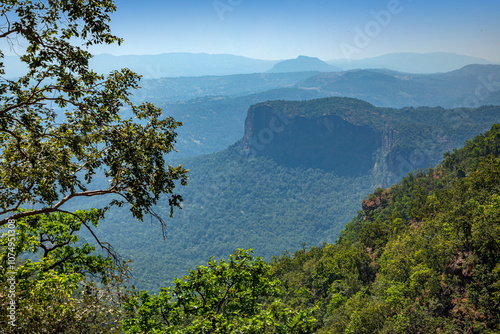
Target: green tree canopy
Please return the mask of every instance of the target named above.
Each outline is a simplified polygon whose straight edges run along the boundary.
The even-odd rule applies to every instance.
[[[161,110],[148,103],[134,105],[128,100],[132,90],[138,88],[139,76],[127,69],[112,72],[107,77],[97,74],[89,68],[90,54],[85,47],[95,44],[109,44],[122,41],[109,32],[109,14],[116,9],[113,1],[104,0],[89,1],[1,1],[0,14],[4,22],[0,27],[0,38],[12,46],[19,40],[26,47],[19,59],[28,66],[26,75],[14,80],[0,78],[0,175],[2,184],[0,190],[0,226],[9,220],[45,213],[64,211],[62,206],[74,198],[116,194],[110,205],[129,203],[134,216],[141,220],[145,214],[152,214],[164,224],[163,219],[152,210],[162,194],[168,195],[171,209],[179,205],[181,197],[173,193],[175,180],[186,181],[186,171],[181,167],[166,166],[164,155],[172,151],[176,136],[175,128],[181,124],[168,117],[161,119]],[[108,182],[97,189],[90,185],[97,172],[104,174]],[[134,116],[129,118],[122,117],[125,108]],[[0,63],[0,74],[5,74],[5,68]],[[22,212],[18,209],[29,207],[35,209]]]
[[[2,332],[25,333],[46,333],[63,332],[82,333],[119,331],[118,320],[120,309],[118,300],[127,294],[120,286],[126,266],[107,242],[98,239],[93,230],[110,207],[128,204],[134,217],[139,220],[149,215],[157,219],[165,232],[165,220],[153,210],[158,201],[169,200],[170,216],[183,199],[173,191],[177,184],[186,185],[187,169],[167,165],[165,155],[173,150],[176,139],[175,129],[182,124],[169,117],[163,117],[161,110],[150,103],[135,105],[129,99],[133,90],[139,88],[139,76],[127,69],[116,70],[106,75],[97,74],[89,67],[90,53],[88,47],[97,44],[121,43],[121,39],[112,34],[109,27],[110,15],[117,8],[112,0],[1,0],[0,5],[0,43],[18,54],[27,71],[20,78],[7,78],[4,64],[5,48],[0,51],[0,227],[5,233],[0,240],[0,320]],[[96,209],[76,210],[88,197],[105,196]],[[87,229],[100,249],[88,243],[79,242],[80,229]],[[17,312],[16,326],[6,325],[9,320],[7,306],[13,303]],[[18,258],[14,267],[11,259]]]
[[[156,296],[143,291],[140,296],[134,297],[125,306],[128,315],[124,323],[124,328],[127,333],[197,333],[300,333],[307,332],[315,322],[312,311],[297,311],[284,307],[279,299],[266,300],[277,295],[279,281],[270,279],[270,265],[260,258],[253,258],[251,250],[239,250],[230,256],[229,261],[222,260],[217,262],[211,258],[206,266],[200,266],[181,279],[175,279],[173,288],[165,288]]]

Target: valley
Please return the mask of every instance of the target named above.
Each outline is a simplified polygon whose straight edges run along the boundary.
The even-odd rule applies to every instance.
[[[182,209],[174,211],[174,218],[168,219],[167,240],[161,239],[161,230],[157,224],[140,223],[130,224],[132,217],[124,210],[114,209],[96,232],[114,245],[119,253],[132,260],[136,286],[154,291],[211,257],[221,258],[239,248],[253,248],[256,254],[269,260],[272,256],[299,249],[301,245],[318,246],[324,242],[333,243],[343,228],[361,209],[361,200],[378,187],[387,187],[400,180],[409,172],[427,169],[441,162],[444,153],[462,146],[466,141],[487,130],[500,119],[500,107],[486,106],[475,109],[444,109],[439,107],[401,108],[381,108],[357,99],[333,97],[304,101],[270,101],[255,104],[249,108],[244,126],[244,134],[236,143],[216,153],[170,161],[174,165],[180,163],[190,170],[188,185],[179,189],[184,201]],[[167,217],[168,206],[159,204],[156,211]]]
[[[375,70],[353,70],[345,72],[319,73],[304,72],[284,73],[273,73],[216,77],[186,78],[167,78],[156,80],[145,80],[142,85],[144,89],[140,90],[135,97],[137,102],[147,100],[156,103],[177,120],[183,122],[183,126],[178,129],[179,136],[177,147],[179,152],[175,157],[185,157],[217,152],[226,148],[242,138],[244,134],[244,122],[250,105],[272,100],[308,100],[326,97],[350,97],[360,99],[378,107],[399,108],[410,107],[417,108],[423,106],[449,108],[475,108],[485,105],[498,105],[500,101],[500,65],[471,65],[452,72],[435,74],[405,74],[391,71]],[[464,117],[450,115],[451,122],[462,123]],[[185,97],[175,97],[177,91]]]

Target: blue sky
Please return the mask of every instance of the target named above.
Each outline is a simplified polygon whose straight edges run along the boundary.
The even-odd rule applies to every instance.
[[[184,52],[227,53],[262,59],[286,59],[304,55],[318,57],[324,60],[348,58],[358,59],[396,52],[450,52],[479,57],[495,62],[500,62],[500,1],[422,0],[329,0],[289,0],[283,1],[241,0],[117,0],[118,11],[112,15],[112,28],[114,33],[124,38],[126,42],[120,47],[95,48],[94,53],[127,54],[154,54],[170,52]]]

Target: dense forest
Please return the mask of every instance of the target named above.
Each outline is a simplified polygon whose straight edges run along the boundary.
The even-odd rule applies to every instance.
[[[144,293],[130,302],[126,327],[130,333],[154,329],[164,332],[206,333],[245,329],[274,333],[490,333],[500,331],[500,125],[495,125],[490,131],[470,141],[461,149],[445,154],[442,164],[427,170],[408,174],[401,182],[385,189],[380,188],[363,200],[362,210],[344,229],[335,243],[303,249],[274,258],[267,264],[251,257],[247,251],[239,250],[227,261],[210,261],[208,267],[202,266],[176,282],[173,289],[165,289],[157,297]],[[174,301],[170,307],[159,307],[169,301]],[[238,267],[245,279],[233,271]],[[286,321],[280,316],[288,312],[289,317]],[[227,294],[229,290],[241,294]]]
[[[410,108],[396,109],[378,108],[361,100],[341,98],[326,98],[307,101],[272,101],[252,106],[251,110],[265,104],[279,111],[286,109],[289,113],[317,117],[326,113],[335,114],[381,133],[386,132],[394,133],[391,148],[377,150],[366,174],[351,176],[340,175],[336,172],[313,167],[287,166],[265,156],[250,156],[244,152],[240,141],[217,153],[185,159],[169,160],[172,165],[181,164],[190,171],[188,185],[178,190],[184,199],[182,210],[176,210],[173,218],[167,220],[167,239],[163,241],[158,223],[129,224],[133,219],[126,209],[114,208],[94,232],[99,236],[112,244],[121,255],[131,259],[136,287],[158,292],[160,286],[168,285],[174,278],[186,274],[188,269],[204,263],[211,255],[220,258],[238,248],[254,248],[255,254],[267,260],[287,250],[292,252],[299,249],[303,243],[309,246],[319,246],[323,242],[334,242],[344,226],[360,208],[361,199],[379,186],[390,185],[411,171],[439,163],[443,154],[453,148],[462,146],[466,140],[489,129],[499,117],[499,107],[487,106],[475,109]],[[74,209],[100,207],[99,203],[88,200],[75,203]],[[169,208],[166,201],[160,201],[155,210],[164,217],[169,217]],[[357,141],[344,140],[342,150],[353,151]],[[406,159],[409,163],[392,166],[392,174],[389,174],[389,162]],[[306,153],[321,157],[324,151],[317,148]],[[92,235],[84,234],[89,241]],[[325,141],[325,146],[334,144]],[[311,136],[310,132],[300,135]],[[274,142],[267,145],[271,149]],[[378,168],[371,170],[376,163]]]
[[[461,149],[446,154],[442,164],[428,170],[409,174],[399,183],[387,189],[379,189],[364,199],[361,212],[345,227],[336,243],[311,248],[274,258],[272,262],[272,277],[281,279],[281,296],[287,305],[301,309],[317,306],[317,333],[474,333],[495,332],[500,330],[500,140],[500,125],[495,125],[489,132],[470,141]]]
[[[134,283],[137,287],[154,291],[170,283],[174,278],[187,273],[189,269],[204,263],[211,256],[222,257],[238,248],[253,248],[256,254],[267,259],[286,250],[298,250],[301,244],[320,245],[322,241],[333,242],[346,222],[358,211],[361,199],[374,188],[369,176],[351,177],[340,177],[334,173],[318,169],[290,168],[282,166],[265,157],[250,158],[243,153],[240,142],[219,153],[183,160],[183,166],[189,169],[190,178],[187,185],[180,192],[184,199],[182,210],[176,210],[174,217],[168,220],[167,238],[163,241],[158,224],[128,224],[133,218],[123,209],[113,209],[103,223],[94,232],[112,244],[121,255],[132,260]],[[158,204],[157,212],[167,217],[169,208]],[[90,241],[92,236],[83,234]]]

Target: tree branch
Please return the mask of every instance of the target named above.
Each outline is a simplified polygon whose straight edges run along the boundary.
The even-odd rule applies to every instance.
[[[80,221],[87,229],[92,235],[96,242],[98,243],[102,250],[104,250],[107,252],[107,256],[112,258],[114,263],[118,268],[122,270],[126,270],[126,268],[122,265],[121,261],[121,257],[108,242],[101,242],[92,229],[87,223],[87,222],[76,214],[68,211],[60,210],[58,211],[60,212],[68,214],[69,214],[75,217],[80,220]]]
[[[0,38],[5,38],[14,33],[18,33],[22,32],[22,29],[18,28],[10,30],[9,30],[4,33],[0,34]]]
[[[24,160],[25,162],[28,158],[24,152],[21,147],[21,142],[23,142],[23,138],[22,137],[17,135],[11,131],[7,129],[3,128],[1,128],[0,131],[8,134],[15,138],[17,143],[16,145],[19,152],[24,158],[26,160]]]
[[[61,200],[53,206],[49,208],[40,209],[36,210],[22,212],[17,214],[15,214],[0,221],[0,226],[4,225],[10,220],[14,220],[35,215],[52,213],[55,212],[66,212],[58,208],[71,199],[77,197],[90,197],[104,195],[113,194],[117,194],[116,191],[112,189],[104,190],[89,191],[78,193],[74,193],[67,196]],[[2,211],[0,214],[1,215],[12,211],[12,209]]]

